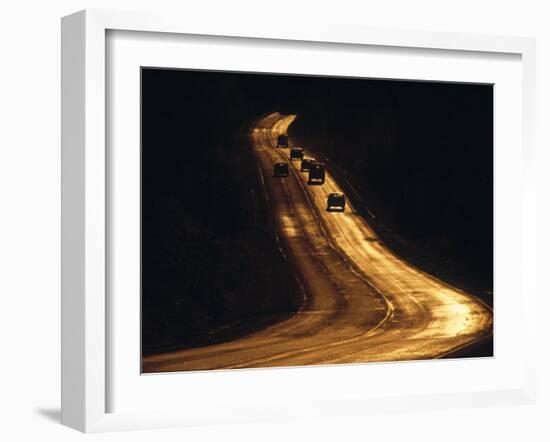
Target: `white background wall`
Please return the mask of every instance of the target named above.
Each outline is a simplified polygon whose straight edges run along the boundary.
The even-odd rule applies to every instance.
[[[289,16],[300,18],[306,23],[313,20],[378,27],[535,36],[538,40],[538,117],[539,239],[539,270],[541,277],[549,261],[543,250],[548,244],[548,232],[541,229],[549,223],[548,193],[542,187],[548,185],[549,139],[546,123],[550,118],[550,99],[548,81],[550,77],[550,14],[544,1],[525,0],[512,2],[472,0],[450,2],[439,0],[401,0],[310,2],[295,0],[263,1],[257,0],[201,1],[135,0],[55,0],[51,1],[21,0],[3,4],[0,13],[0,204],[0,440],[82,440],[85,436],[59,425],[60,289],[60,17],[86,7],[131,10],[166,10],[171,13],[225,16],[229,20],[279,21]],[[550,440],[550,384],[549,327],[546,320],[548,283],[539,278],[540,304],[533,307],[533,315],[539,313],[541,355],[539,361],[541,398],[536,406],[372,416],[356,419],[298,422],[95,435],[95,440],[241,440],[444,440]]]

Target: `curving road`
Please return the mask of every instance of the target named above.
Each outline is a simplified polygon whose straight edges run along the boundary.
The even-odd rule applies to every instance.
[[[328,172],[323,186],[307,186],[307,175],[299,171],[300,161],[292,161],[288,178],[273,178],[272,173],[274,163],[288,160],[288,149],[275,149],[275,141],[279,133],[286,133],[296,116],[274,113],[260,120],[252,130],[250,136],[259,164],[277,231],[281,250],[292,263],[299,278],[304,298],[300,310],[289,319],[242,338],[225,343],[143,357],[143,373],[174,371],[255,367],[292,366],[318,364],[409,360],[438,358],[490,336],[492,332],[493,313],[489,307],[476,298],[421,271],[398,257],[386,247],[362,217],[358,216],[348,199],[345,212],[326,212],[327,193],[343,191]]]

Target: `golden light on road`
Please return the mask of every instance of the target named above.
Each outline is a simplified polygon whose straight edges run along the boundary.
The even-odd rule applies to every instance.
[[[431,276],[409,264],[386,247],[366,221],[358,215],[347,198],[344,212],[326,211],[327,198],[330,193],[344,193],[327,169],[324,185],[307,186],[307,173],[300,172],[300,161],[288,161],[288,149],[276,149],[277,135],[286,133],[297,116],[273,113],[260,120],[250,133],[252,144],[260,165],[280,240],[295,268],[304,292],[304,304],[291,318],[241,339],[221,344],[145,357],[144,371],[153,372],[204,369],[392,361],[436,358],[492,335],[493,314],[491,308],[478,299]],[[271,178],[274,165],[279,162],[289,162],[290,175],[285,178]]]

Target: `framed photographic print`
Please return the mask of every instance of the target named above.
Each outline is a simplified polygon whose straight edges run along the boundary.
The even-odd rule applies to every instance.
[[[535,301],[533,254],[533,182],[529,172],[533,137],[534,43],[531,39],[416,32],[397,32],[337,27],[261,27],[239,23],[213,23],[104,11],[85,11],[63,18],[63,226],[62,241],[63,368],[62,421],[82,431],[143,428],[435,408],[449,408],[531,402],[535,389],[531,351],[535,326],[522,312]]]

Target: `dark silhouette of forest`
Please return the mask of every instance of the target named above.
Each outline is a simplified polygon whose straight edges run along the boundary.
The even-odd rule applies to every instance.
[[[301,297],[293,271],[281,255],[276,245],[255,158],[246,135],[252,121],[247,113],[239,109],[243,98],[225,82],[203,89],[201,75],[197,75],[198,85],[194,85],[193,78],[181,78],[178,71],[145,70],[143,74],[142,129],[142,347],[144,354],[217,342],[264,326],[290,315],[298,308]]]
[[[300,116],[290,130],[296,140],[312,146],[343,182],[349,183],[357,193],[356,204],[366,206],[376,218],[372,220],[366,210],[361,211],[378,229],[388,243],[402,255],[426,269],[471,290],[492,304],[493,265],[493,86],[415,82],[369,82],[359,89],[352,80],[327,86],[328,106],[320,106]]]

